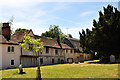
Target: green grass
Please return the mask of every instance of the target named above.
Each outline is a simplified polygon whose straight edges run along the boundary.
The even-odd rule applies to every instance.
[[[118,78],[118,64],[89,64],[87,63],[91,61],[86,61],[85,63],[73,64],[75,63],[71,64],[60,64],[56,65],[42,66],[41,67],[42,78]],[[23,68],[23,70],[27,73],[22,75],[17,73],[19,72],[17,67],[17,69],[12,69],[2,70],[2,78],[36,78],[36,72],[37,68],[35,67],[31,67],[33,68]],[[93,62],[92,60],[91,62]]]

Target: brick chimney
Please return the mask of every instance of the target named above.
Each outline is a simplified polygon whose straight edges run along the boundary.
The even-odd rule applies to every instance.
[[[10,39],[10,35],[11,37],[10,32],[11,34],[9,23],[3,23],[2,30],[2,34],[6,39],[7,40],[9,41]]]

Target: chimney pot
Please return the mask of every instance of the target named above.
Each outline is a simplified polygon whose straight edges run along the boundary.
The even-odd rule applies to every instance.
[[[5,27],[9,26],[9,23],[3,23],[3,27]]]

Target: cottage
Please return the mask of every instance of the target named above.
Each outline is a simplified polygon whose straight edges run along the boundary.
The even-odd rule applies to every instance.
[[[37,58],[39,58],[40,64],[41,65],[57,64],[60,63],[66,63],[68,59],[72,59],[70,60],[74,61],[74,49],[65,44],[59,42],[59,38],[55,39],[49,39],[45,37],[39,36],[34,34],[32,30],[20,31],[15,32],[13,35],[10,35],[10,27],[8,23],[3,23],[2,31],[2,35],[0,35],[1,40],[0,41],[0,48],[1,50],[0,55],[2,56],[0,61],[1,66],[0,69],[11,68],[17,67],[20,65],[18,64],[23,64],[23,67],[37,66]],[[37,54],[30,52],[29,52],[25,50],[19,46],[19,43],[23,42],[25,34],[29,34],[29,36],[36,39],[40,38],[43,43],[44,47],[42,52],[38,52],[38,54]]]
[[[93,57],[91,56],[93,55],[89,54],[82,53],[82,48],[80,47],[80,43],[78,39],[70,37],[67,37],[63,39],[62,42],[62,43],[66,44],[72,48],[74,49],[74,56],[75,62],[83,62],[85,60],[89,60]]]

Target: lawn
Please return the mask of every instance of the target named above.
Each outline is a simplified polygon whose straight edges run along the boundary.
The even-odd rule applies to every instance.
[[[43,78],[118,78],[118,64],[97,64],[93,63],[89,64],[89,62],[95,62],[96,60],[94,61],[86,61],[85,63],[73,64],[75,63],[71,64],[59,64],[55,65],[41,66],[42,79]],[[17,67],[17,69],[12,69],[2,70],[2,78],[35,78],[36,76],[36,69],[38,68],[34,67],[31,67],[33,68],[23,68],[26,73],[27,74],[25,74],[22,75],[17,73],[19,72]]]

